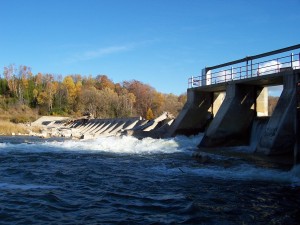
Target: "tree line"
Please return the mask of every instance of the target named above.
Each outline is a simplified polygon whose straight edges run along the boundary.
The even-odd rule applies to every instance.
[[[164,94],[157,91],[149,85],[136,80],[126,81],[119,83],[114,83],[107,75],[87,76],[83,76],[78,74],[65,76],[65,77],[48,73],[44,74],[40,73],[33,75],[31,68],[27,66],[16,66],[12,64],[4,68],[2,76],[0,74],[0,108],[9,108],[12,104],[25,105],[33,109],[38,109],[40,115],[74,115],[78,116],[88,112],[92,114],[97,118],[116,118],[138,116],[149,119],[159,116],[162,112],[167,111],[176,116],[183,106],[186,100],[186,95],[184,94],[177,96],[173,94]]]

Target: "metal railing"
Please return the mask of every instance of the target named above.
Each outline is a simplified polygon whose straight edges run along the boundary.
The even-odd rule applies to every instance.
[[[292,53],[286,53],[296,49],[300,49],[300,45],[296,45],[289,47],[269,52],[253,56],[246,57],[242,59],[206,68],[202,70],[202,75],[198,76],[193,76],[188,79],[188,87],[190,88],[203,86],[227,82],[235,80],[239,80],[249,78],[269,75],[274,74],[287,70],[300,69],[300,52],[296,54]],[[275,58],[270,58],[270,56],[274,57],[274,54],[278,56]],[[254,61],[258,59],[262,61]]]

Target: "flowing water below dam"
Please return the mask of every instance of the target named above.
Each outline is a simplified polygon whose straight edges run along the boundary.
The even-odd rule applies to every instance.
[[[206,153],[210,160],[202,162],[193,157],[201,138],[200,134],[192,137],[178,136],[174,138],[162,139],[145,138],[141,140],[128,136],[99,138],[90,140],[43,139],[22,136],[16,137],[0,137],[0,224],[134,224],[296,224],[300,224],[300,166],[288,170],[278,167],[263,166],[238,157]]]

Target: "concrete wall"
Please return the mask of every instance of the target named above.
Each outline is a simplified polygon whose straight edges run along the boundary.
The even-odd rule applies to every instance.
[[[294,148],[294,163],[295,165],[300,163],[300,128],[300,81],[299,77],[300,75],[298,74],[297,84],[296,93],[297,98],[296,103],[296,121],[295,126],[296,142]]]
[[[264,87],[260,92],[257,98],[256,103],[256,108],[257,116],[268,116],[268,87]]]
[[[253,108],[253,106],[256,100],[256,95],[257,89],[255,86],[238,84],[233,84],[228,84],[226,91],[226,96],[223,103],[215,117],[210,124],[206,131],[202,140],[199,145],[200,149],[202,147],[229,146],[240,145],[244,145],[249,143],[249,134],[252,122],[256,114]]]
[[[267,155],[276,155],[289,152],[293,152],[294,148],[295,140],[296,139],[294,126],[295,122],[296,114],[296,81],[298,76],[295,76],[292,72],[283,76],[283,90],[277,104],[271,117],[259,141],[256,152],[261,153]]]
[[[215,92],[214,93],[213,92],[214,98],[212,110],[213,117],[215,117],[215,116],[219,110],[225,98],[226,94],[225,92]]]

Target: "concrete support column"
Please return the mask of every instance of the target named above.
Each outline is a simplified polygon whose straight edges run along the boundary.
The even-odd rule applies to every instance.
[[[257,116],[268,116],[268,89],[269,88],[265,87],[260,91],[260,93],[257,98],[256,103],[256,108]]]
[[[212,117],[212,112],[213,92],[201,92],[191,89],[187,89],[187,101],[180,113],[172,124],[167,133],[166,137],[174,136],[178,134],[190,135],[200,133],[198,132],[203,132],[205,128],[208,124]]]
[[[252,107],[254,105],[256,98],[256,86],[246,85],[228,84],[226,91],[226,96],[223,103],[220,108],[218,112],[206,131],[204,136],[202,140],[199,145],[200,148],[203,147],[227,146],[242,145],[248,144],[249,138],[249,133],[251,125],[256,113]]]
[[[300,104],[299,100],[297,106],[296,119],[295,117],[296,121],[295,126],[296,142],[294,148],[294,165],[299,164],[300,164],[300,134],[299,130],[300,126],[299,122],[300,116],[299,102]]]
[[[225,98],[226,94],[225,92],[216,92],[212,94],[214,95],[213,103],[212,112],[213,116],[215,116],[220,108]]]
[[[202,86],[209,85],[212,83],[211,70],[209,70],[206,68],[204,69],[202,69],[202,80],[201,78],[202,82]]]
[[[296,136],[295,136],[296,100],[296,80],[292,70],[283,76],[283,90],[277,104],[271,117],[266,127],[259,140],[256,152],[261,153],[267,155],[277,155],[281,154],[292,153],[294,150]]]
[[[299,74],[295,74],[296,78],[296,105],[295,122],[295,126],[296,142],[294,148],[294,165],[299,164],[300,164],[300,127],[300,74],[298,73]]]

